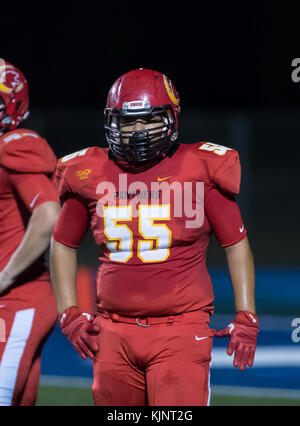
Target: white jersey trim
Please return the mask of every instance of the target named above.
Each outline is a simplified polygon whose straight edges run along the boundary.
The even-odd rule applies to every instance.
[[[26,344],[30,334],[32,327],[35,310],[36,309],[33,308],[17,311],[11,329],[3,354],[0,364],[0,406],[9,406],[11,405],[19,368],[20,362],[22,358]]]

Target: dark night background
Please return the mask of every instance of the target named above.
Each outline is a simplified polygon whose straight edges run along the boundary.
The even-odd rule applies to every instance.
[[[21,67],[31,84],[32,107],[42,107],[73,106],[102,108],[107,92],[116,78],[131,69],[141,67],[161,70],[174,80],[181,95],[183,107],[210,108],[229,108],[298,107],[299,92],[291,82],[290,73],[291,61],[299,52],[297,13],[291,6],[279,6],[270,1],[252,2],[202,2],[169,3],[165,2],[112,2],[88,1],[84,2],[54,2],[30,7],[30,3],[19,4],[1,24],[1,32],[5,35],[1,43],[1,56]]]
[[[31,100],[31,117],[25,125],[38,131],[47,138],[58,157],[90,145],[105,145],[103,126],[103,110],[108,89],[120,75],[134,68],[144,67],[159,70],[172,79],[180,95],[182,110],[180,122],[181,140],[185,143],[206,140],[238,149],[242,165],[242,184],[239,199],[257,265],[294,267],[299,265],[299,212],[298,167],[300,132],[300,83],[294,83],[291,78],[293,58],[300,57],[298,11],[286,3],[276,4],[270,1],[252,2],[132,2],[114,2],[87,1],[78,3],[62,1],[36,4],[25,3],[2,13],[8,17],[1,22],[2,38],[0,56],[20,67],[29,81]],[[210,252],[209,262],[221,266],[224,262],[223,251],[213,243]],[[91,263],[89,250],[82,250],[83,261]]]

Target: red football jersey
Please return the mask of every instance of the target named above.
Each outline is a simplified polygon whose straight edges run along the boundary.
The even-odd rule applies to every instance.
[[[59,201],[57,190],[52,182],[57,162],[56,156],[45,140],[33,131],[25,129],[18,129],[4,134],[0,139],[0,254],[0,271],[4,268],[22,240],[31,214],[34,208],[47,201]],[[49,280],[49,274],[42,257],[18,277],[15,288],[11,290],[10,296],[16,293],[18,284],[36,280]]]
[[[177,151],[149,169],[142,172],[126,171],[109,157],[108,149],[90,147],[64,157],[58,161],[57,179],[61,201],[75,199],[66,215],[63,210],[53,235],[57,241],[76,248],[77,243],[68,243],[68,229],[72,226],[76,229],[75,210],[77,200],[81,203],[81,210],[86,208],[86,214],[78,212],[78,216],[89,221],[96,242],[100,249],[100,265],[97,276],[97,299],[98,309],[130,316],[166,315],[201,309],[211,311],[214,298],[212,284],[206,266],[206,252],[213,230],[223,247],[234,244],[244,238],[246,233],[238,208],[234,200],[225,201],[226,197],[220,191],[230,194],[238,194],[240,184],[240,164],[238,154],[235,150],[210,143],[203,142],[189,145],[180,145]],[[227,220],[220,223],[216,220],[213,228],[207,215],[227,215]],[[74,228],[75,239],[79,241],[86,228],[85,224],[78,223],[79,232]],[[234,214],[227,214],[228,204],[234,210]]]

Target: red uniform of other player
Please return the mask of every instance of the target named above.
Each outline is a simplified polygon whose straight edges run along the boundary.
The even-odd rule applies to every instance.
[[[57,161],[53,152],[45,140],[32,130],[16,128],[28,114],[28,95],[27,82],[21,72],[11,64],[1,61],[0,66],[0,274],[0,315],[1,325],[0,352],[0,405],[33,405],[36,399],[39,381],[41,352],[43,345],[55,322],[57,312],[54,294],[49,282],[49,273],[44,263],[43,254],[49,244],[52,231],[58,217],[59,208],[57,191],[52,181]]]
[[[64,157],[58,162],[57,179],[63,208],[54,232],[51,253],[51,266],[63,331],[83,357],[89,356],[94,359],[93,401],[98,405],[207,405],[209,401],[209,373],[213,335],[219,333],[209,329],[209,320],[213,310],[213,288],[206,266],[206,252],[213,231],[224,249],[245,245],[248,251],[246,232],[234,195],[240,191],[240,164],[236,150],[206,142],[187,145],[177,144],[179,100],[175,87],[163,74],[149,70],[135,70],[119,78],[110,91],[106,111],[106,129],[109,149],[90,147]],[[66,264],[74,271],[76,251],[89,225],[100,250],[97,280],[97,311],[95,320],[83,320],[77,307],[73,273],[66,272]],[[240,289],[236,293],[239,316],[233,326],[238,331],[241,321],[246,328],[254,328],[248,317],[249,310],[255,316],[252,276],[245,264],[242,272],[247,275],[246,284],[234,277],[234,288],[247,286],[246,304],[240,300]],[[235,358],[242,370],[248,364],[243,352],[240,358]],[[238,273],[238,267],[230,270]]]

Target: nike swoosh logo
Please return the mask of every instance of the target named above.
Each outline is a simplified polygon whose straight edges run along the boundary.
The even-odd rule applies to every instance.
[[[87,313],[82,313],[83,317],[84,315],[89,321],[91,319],[91,315]]]
[[[170,176],[163,178],[157,177],[157,181],[160,182],[170,178],[172,176]]]
[[[254,324],[255,322],[256,324],[256,319],[250,314],[249,315],[252,320]]]
[[[231,323],[228,325],[229,329],[229,330],[230,335],[235,327],[234,324]]]
[[[239,229],[240,232],[242,233],[244,229],[244,225],[242,225]]]
[[[63,313],[62,317],[61,318],[60,323],[62,324],[66,316],[67,316],[66,313]]]
[[[34,208],[33,207],[36,201],[40,194],[39,192],[38,194],[35,195],[37,196],[35,196],[30,204],[30,208]]]
[[[202,337],[198,337],[196,334],[195,336],[195,340],[199,341],[202,340],[206,339],[208,336]]]

